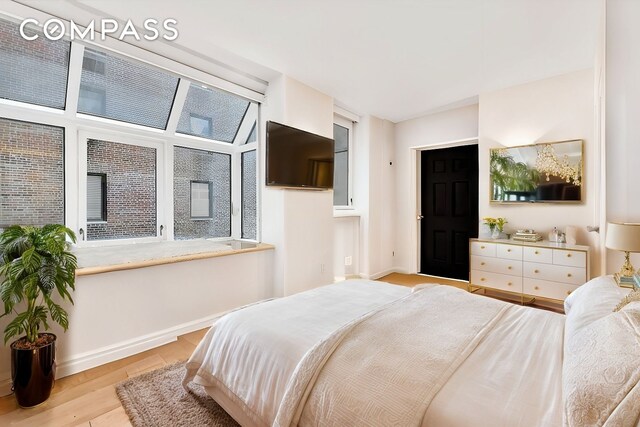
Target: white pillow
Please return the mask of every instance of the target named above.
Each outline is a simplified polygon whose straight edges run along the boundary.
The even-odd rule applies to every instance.
[[[568,296],[564,303],[566,316],[565,329],[565,344],[568,337],[572,335],[581,328],[612,313],[615,308],[618,304],[631,290],[627,288],[620,288],[615,282],[612,276],[602,276],[592,280],[581,286]]]
[[[640,424],[640,301],[633,301],[618,312],[611,312],[597,320],[582,324],[569,337],[565,337],[565,350],[562,379],[564,403],[564,425],[585,427],[592,426],[634,426]],[[575,300],[570,314],[578,307]]]

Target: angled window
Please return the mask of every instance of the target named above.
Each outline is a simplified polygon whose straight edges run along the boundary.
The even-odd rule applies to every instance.
[[[29,36],[38,34],[38,39],[30,41],[26,40],[21,37],[18,24],[0,19],[0,98],[60,109],[65,107],[70,50],[70,42],[64,40],[52,41],[46,38],[38,31],[25,27],[25,34]]]
[[[241,158],[241,163],[242,167],[241,174],[242,192],[241,196],[242,208],[242,216],[241,237],[245,239],[257,240],[257,173],[256,150],[253,150],[242,153]]]
[[[175,146],[174,151],[174,234],[175,240],[201,238],[231,237],[231,155],[190,148]]]
[[[257,141],[256,122],[254,122],[254,123],[249,134],[249,135],[246,140],[245,143],[246,144],[252,143]]]
[[[88,173],[87,180],[87,221],[91,222],[106,221],[107,219],[107,198],[106,193],[107,189],[106,180],[106,174],[92,173]]]
[[[205,88],[191,82],[177,128],[178,133],[202,137],[228,143],[233,143],[250,103],[248,100],[220,90]],[[205,119],[209,120],[209,132],[203,132],[207,129],[203,124]],[[195,116],[198,120],[192,120]]]
[[[334,181],[333,193],[334,197],[334,206],[350,206],[349,185],[349,150],[351,125],[344,125],[334,124]]]
[[[57,127],[0,118],[0,229],[16,224],[41,226],[52,223],[64,224],[65,219],[64,210],[64,129]]]
[[[191,181],[191,218],[200,219],[207,219],[212,217],[212,182]]]
[[[149,127],[161,129],[165,129],[179,80],[178,78],[155,68],[116,56],[85,48],[78,108],[78,112]]]

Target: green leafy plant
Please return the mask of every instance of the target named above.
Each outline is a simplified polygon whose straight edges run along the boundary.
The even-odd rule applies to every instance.
[[[540,180],[540,173],[534,168],[522,162],[516,162],[511,155],[505,153],[506,150],[496,149],[490,150],[490,172],[493,192],[492,197],[493,200],[506,200],[507,196],[507,191],[535,191]]]
[[[75,243],[76,237],[72,230],[62,225],[52,224],[40,228],[36,227],[15,225],[7,228],[0,236],[0,298],[4,305],[4,313],[0,318],[14,313],[15,317],[4,330],[5,345],[9,339],[24,333],[28,342],[33,344],[37,340],[41,326],[49,330],[49,317],[66,331],[68,327],[68,317],[66,311],[52,299],[52,295],[56,290],[62,299],[73,303],[69,289],[75,290],[75,271],[77,267],[77,258],[69,251],[70,247],[67,237]],[[16,309],[23,301],[27,302],[25,311],[20,312]]]

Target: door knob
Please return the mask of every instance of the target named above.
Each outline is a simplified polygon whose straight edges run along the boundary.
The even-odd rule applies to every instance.
[[[417,215],[417,220],[421,220],[425,217],[423,215]]]

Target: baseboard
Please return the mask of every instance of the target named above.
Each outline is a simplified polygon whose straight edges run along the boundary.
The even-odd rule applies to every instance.
[[[178,336],[211,326],[214,320],[224,313],[218,313],[204,318],[182,324],[133,339],[87,352],[75,355],[66,360],[57,362],[56,378],[61,378],[130,356],[176,341]],[[11,384],[10,373],[6,372],[0,378],[0,396],[11,394]]]
[[[360,277],[366,279],[371,280],[375,280],[385,276],[392,273],[397,272],[397,269],[393,268],[385,270],[382,271],[367,275],[366,274],[360,273]]]

